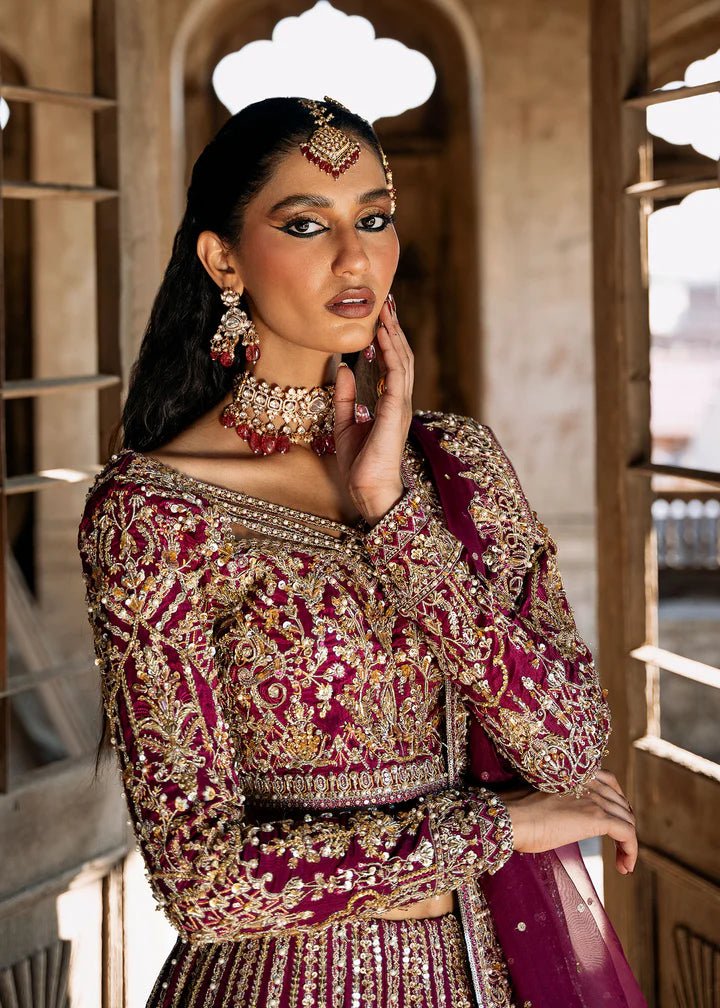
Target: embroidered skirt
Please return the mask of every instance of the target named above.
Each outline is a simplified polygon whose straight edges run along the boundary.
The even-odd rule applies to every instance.
[[[150,1008],[359,1008],[477,1008],[467,959],[461,921],[456,911],[437,917],[397,920],[378,918],[350,920],[304,934],[252,937],[239,942],[193,945],[179,939],[166,961],[146,1006]]]

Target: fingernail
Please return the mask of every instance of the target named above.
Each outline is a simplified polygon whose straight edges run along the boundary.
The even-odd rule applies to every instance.
[[[397,309],[395,300],[393,295],[390,292],[387,299],[392,313],[395,318],[397,318]]]
[[[349,365],[345,362],[340,362],[338,365],[338,369],[341,367],[349,367]]]

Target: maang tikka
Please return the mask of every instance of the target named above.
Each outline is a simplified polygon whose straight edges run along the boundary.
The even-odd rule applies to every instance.
[[[310,111],[315,123],[315,128],[307,140],[300,145],[300,150],[307,159],[337,179],[339,175],[350,167],[358,160],[360,153],[359,143],[347,134],[333,126],[329,125],[334,116],[315,101],[307,99],[300,99],[302,105]],[[332,102],[340,108],[345,108],[340,103],[325,96],[325,102]]]
[[[306,158],[336,179],[359,159],[360,145],[355,139],[330,123],[334,118],[333,113],[324,109],[319,102],[308,99],[299,99],[302,105],[310,111],[316,126],[306,141],[300,145],[300,150]],[[381,157],[387,185],[391,196],[391,214],[395,213],[397,195],[388,161],[384,151],[380,148]],[[325,95],[324,102],[346,112],[351,111],[335,98]]]

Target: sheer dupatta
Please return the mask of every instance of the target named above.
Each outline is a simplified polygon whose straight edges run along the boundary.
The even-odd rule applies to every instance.
[[[619,940],[590,879],[577,842],[540,854],[514,853],[496,875],[481,874],[477,881],[487,901],[506,961],[518,1008],[602,1008],[647,1008],[646,1002],[630,969]],[[480,558],[487,544],[482,540],[467,508],[476,484],[460,474],[464,465],[441,446],[437,433],[415,415],[409,433],[427,461],[448,528],[467,548],[467,560],[477,574],[485,574]],[[518,781],[517,774],[496,750],[478,720],[471,717],[468,738],[468,774],[471,782],[500,791]]]

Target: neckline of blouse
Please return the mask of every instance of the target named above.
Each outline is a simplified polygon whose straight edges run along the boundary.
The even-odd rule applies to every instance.
[[[324,528],[338,529],[342,536],[326,533],[330,538],[335,540],[348,535],[364,537],[370,527],[364,519],[360,519],[357,524],[352,525],[321,515],[248,494],[242,491],[203,480],[156,458],[130,448],[124,448],[117,453],[118,457],[128,455],[158,471],[163,472],[191,486],[200,487],[208,498],[218,498],[225,503],[229,500],[238,502],[255,511],[260,510],[272,514],[285,514],[305,525],[308,521]],[[403,450],[402,468],[406,468],[411,450],[410,444],[407,440]]]

